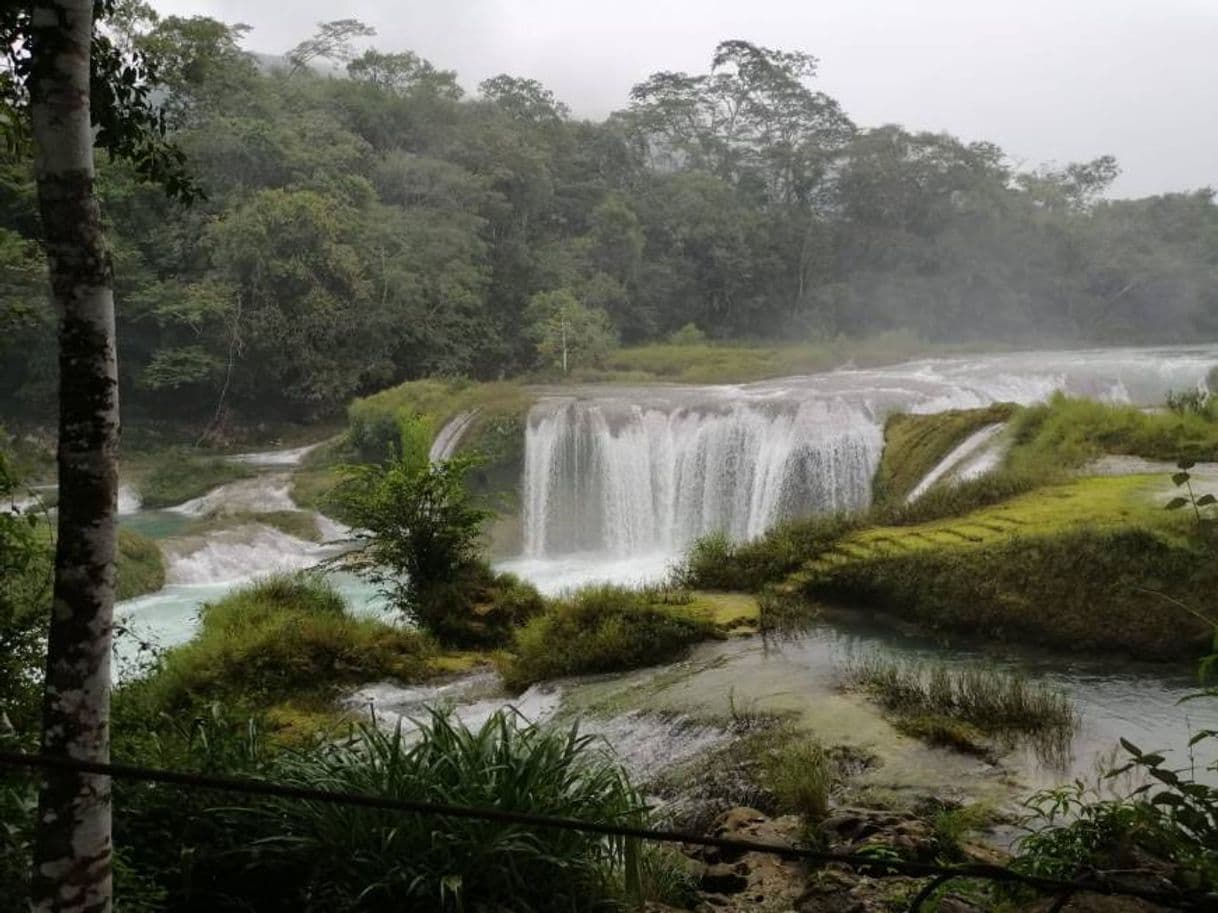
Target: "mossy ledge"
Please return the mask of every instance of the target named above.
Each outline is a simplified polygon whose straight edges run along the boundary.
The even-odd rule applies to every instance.
[[[121,601],[156,592],[165,586],[166,579],[166,564],[160,549],[154,541],[129,529],[120,529],[118,536],[117,579],[116,599]]]
[[[885,425],[883,455],[873,481],[873,501],[878,505],[903,502],[923,479],[956,447],[975,432],[986,426],[1009,421],[1017,408],[1012,404],[1003,403],[980,409],[954,410],[926,415],[899,413],[890,416]]]

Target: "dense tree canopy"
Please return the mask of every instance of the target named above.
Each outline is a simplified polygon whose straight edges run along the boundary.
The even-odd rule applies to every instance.
[[[1115,342],[1178,341],[1218,333],[1218,209],[1210,189],[1137,200],[1104,199],[1118,165],[1110,158],[1020,172],[998,147],[889,125],[863,129],[815,85],[816,58],[732,40],[715,49],[705,74],[658,72],[632,89],[626,108],[602,122],[580,121],[541,83],[503,73],[466,96],[455,75],[405,50],[366,49],[372,31],[349,19],[324,24],[280,65],[263,64],[240,48],[248,29],[202,17],[159,17],[140,3],[119,3],[106,40],[140,52],[161,85],[147,94],[208,198],[185,210],[148,184],[148,174],[117,158],[102,161],[100,190],[115,250],[124,401],[132,412],[206,421],[219,411],[307,418],[334,411],[352,396],[400,380],[432,374],[490,377],[556,366],[554,328],[580,322],[594,349],[664,339],[683,326],[714,339],[802,339],[908,328],[932,340]],[[18,151],[0,166],[0,377],[9,411],[47,416],[52,389],[53,343],[41,285],[31,168]]]

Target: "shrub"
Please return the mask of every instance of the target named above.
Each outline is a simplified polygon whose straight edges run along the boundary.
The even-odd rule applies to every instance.
[[[416,616],[425,622],[427,629],[444,643],[470,647],[500,646],[509,643],[515,629],[543,611],[545,602],[534,586],[509,573],[496,573],[484,560],[476,560],[459,569],[451,579],[437,581],[418,591]]]
[[[843,536],[857,528],[862,523],[861,518],[842,514],[783,522],[760,538],[745,543],[734,543],[723,533],[711,534],[696,541],[674,572],[674,582],[681,587],[729,590],[759,591],[765,584],[779,581],[805,563],[830,548]]]
[[[193,640],[167,651],[153,675],[133,688],[144,690],[154,706],[167,710],[185,708],[201,700],[227,699],[236,702],[266,703],[304,695],[327,695],[340,686],[383,678],[417,680],[428,672],[433,650],[421,635],[370,619],[357,619],[347,614],[342,597],[322,578],[280,575],[256,582],[201,608],[201,628]]]
[[[422,628],[445,640],[459,642],[479,600],[488,592],[488,574],[480,558],[482,528],[491,514],[475,504],[465,484],[465,477],[477,461],[465,455],[434,464],[409,452],[384,466],[348,466],[347,478],[337,496],[360,530],[363,548],[346,559],[349,565],[379,585],[392,604]]]
[[[240,854],[248,867],[247,883],[263,894],[243,898],[255,909],[463,910],[494,909],[509,900],[514,908],[542,911],[596,910],[639,890],[641,853],[637,843],[569,831],[455,818],[446,819],[325,803],[274,800],[261,803],[247,813],[226,812],[231,830],[246,835]],[[560,816],[640,827],[648,823],[644,804],[623,773],[591,739],[572,730],[536,729],[501,711],[475,731],[434,712],[411,737],[363,726],[350,740],[280,757],[271,774],[277,782],[303,787]]]
[[[551,602],[544,611],[516,633],[515,656],[507,663],[504,672],[509,687],[519,689],[538,681],[562,676],[629,669],[673,661],[696,642],[720,636],[713,622],[689,608],[689,595],[658,590],[637,591],[609,585],[590,587]]]
[[[166,575],[165,560],[156,542],[131,530],[121,528],[118,535],[117,578],[116,598],[121,601],[160,590],[165,585]]]

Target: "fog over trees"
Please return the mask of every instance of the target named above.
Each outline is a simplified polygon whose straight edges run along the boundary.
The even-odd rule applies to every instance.
[[[183,149],[207,200],[183,209],[126,163],[101,156],[99,190],[114,250],[123,402],[128,414],[171,414],[206,421],[218,408],[308,418],[335,412],[351,397],[408,378],[438,374],[490,378],[557,365],[567,325],[585,326],[590,337],[569,342],[594,357],[608,346],[662,340],[691,325],[711,339],[820,339],[907,329],[929,340],[1037,343],[1186,341],[1218,331],[1218,209],[1209,188],[1128,201],[1102,198],[1120,165],[1109,157],[1042,170],[1018,170],[999,147],[893,125],[862,125],[817,86],[817,59],[802,50],[765,48],[737,39],[710,49],[703,73],[658,72],[636,85],[618,112],[601,122],[579,120],[542,84],[506,74],[484,81],[472,97],[461,90],[455,74],[406,50],[354,50],[370,31],[355,21],[329,22],[278,65],[262,64],[239,47],[245,29],[206,18],[163,18],[137,7],[109,25],[118,45],[142,48],[158,70],[169,136]],[[0,163],[0,277],[4,299],[1,374],[9,412],[49,416],[54,394],[54,337],[40,259],[32,163],[18,154]],[[344,62],[346,79],[320,75],[313,62]]]

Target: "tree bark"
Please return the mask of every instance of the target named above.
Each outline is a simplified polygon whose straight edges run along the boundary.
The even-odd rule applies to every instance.
[[[115,578],[117,458],[119,427],[112,268],[95,196],[89,87],[93,0],[39,0],[32,4],[30,100],[39,204],[53,300],[59,315],[59,519],[44,698],[42,752],[94,761],[108,761],[111,636]],[[41,913],[108,913],[112,903],[110,779],[69,773],[49,773],[40,792],[32,887],[33,907]]]

